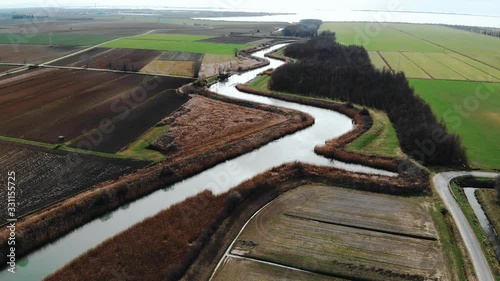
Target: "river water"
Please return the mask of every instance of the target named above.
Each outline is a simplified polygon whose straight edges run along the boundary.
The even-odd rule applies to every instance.
[[[19,261],[16,274],[12,274],[4,270],[0,273],[0,280],[5,281],[9,280],[24,281],[40,280],[57,270],[75,258],[109,238],[173,205],[199,193],[204,190],[209,189],[218,194],[226,191],[244,181],[275,166],[294,161],[299,161],[319,165],[331,166],[350,171],[393,176],[397,174],[366,167],[329,160],[315,154],[313,150],[316,145],[322,144],[327,140],[337,137],[350,131],[353,127],[351,119],[337,112],[248,94],[241,93],[234,88],[235,84],[247,82],[268,67],[277,67],[281,65],[281,61],[270,59],[271,65],[266,67],[230,77],[228,81],[213,85],[210,89],[221,94],[246,100],[298,110],[306,112],[315,118],[315,125],[293,134],[272,142],[254,151],[225,162],[183,181],[151,194],[83,226],[53,243],[31,254],[24,259]],[[265,53],[283,46],[278,45],[271,48],[255,53],[254,56],[263,57]]]
[[[469,203],[471,206],[481,226],[492,246],[496,256],[499,261],[500,259],[500,240],[497,235],[492,225],[491,225],[475,195],[476,188],[464,188],[464,193],[465,193]]]

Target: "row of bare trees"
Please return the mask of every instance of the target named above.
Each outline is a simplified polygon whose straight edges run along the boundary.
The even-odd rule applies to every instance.
[[[316,37],[304,43],[295,43],[285,49],[286,56],[298,59],[299,63],[287,64],[277,69],[272,75],[270,85],[272,90],[298,93],[309,96],[325,97],[341,101],[357,103],[385,111],[394,126],[402,148],[405,153],[422,163],[428,165],[467,166],[467,161],[465,151],[458,136],[447,132],[445,127],[434,116],[428,104],[415,94],[403,73],[393,73],[389,71],[375,69],[372,65],[367,52],[362,46],[346,46],[336,43],[333,38],[325,37]]]

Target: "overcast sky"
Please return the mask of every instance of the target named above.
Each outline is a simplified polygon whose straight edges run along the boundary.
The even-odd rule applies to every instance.
[[[0,8],[25,7],[35,7],[48,6],[53,7],[76,6],[93,6],[95,2],[97,6],[111,6],[122,7],[126,6],[135,7],[206,7],[221,8],[235,10],[259,9],[263,11],[279,11],[284,6],[289,6],[291,11],[300,11],[306,9],[348,9],[346,10],[357,9],[394,10],[415,11],[461,13],[500,16],[500,0],[352,0],[348,1],[344,0],[329,0],[311,0],[301,1],[293,0],[283,1],[261,0],[165,0],[65,0],[0,0]]]

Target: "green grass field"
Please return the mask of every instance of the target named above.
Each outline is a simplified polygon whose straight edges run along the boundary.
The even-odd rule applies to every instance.
[[[397,24],[389,25],[393,28],[420,38],[430,41],[435,44],[441,46],[441,50],[445,48],[451,50],[465,54],[491,55],[500,56],[500,38],[480,34],[463,30],[437,25]]]
[[[448,53],[448,55],[453,57],[467,64],[488,74],[491,76],[490,80],[494,80],[495,79],[500,81],[500,70],[492,67],[490,66],[468,57],[461,55],[457,53]],[[497,65],[500,65],[500,58],[499,56],[499,60]]]
[[[337,40],[341,43],[349,45],[363,45],[367,50],[378,51],[402,51],[425,52],[439,52],[443,49],[439,47],[406,34],[392,28],[390,24],[364,23],[334,23],[328,22],[323,24],[320,30],[330,30],[336,32]]]
[[[466,78],[460,74],[454,69],[447,65],[439,62],[433,59],[432,57],[425,53],[407,52],[409,53],[405,53],[405,56],[414,63],[422,68],[428,74],[435,79],[461,80],[466,80]]]
[[[372,128],[360,137],[347,146],[347,150],[365,154],[389,157],[402,157],[403,155],[396,133],[390,121],[385,112],[374,110],[370,110],[370,114],[372,117],[374,122]]]
[[[500,83],[487,83],[460,81],[430,80],[418,79],[411,79],[410,83],[415,89],[417,94],[429,103],[437,118],[444,121],[449,131],[457,134],[462,138],[462,142],[466,149],[470,164],[474,167],[488,169],[500,169],[500,136]],[[480,98],[475,94],[478,93],[485,98]]]
[[[368,51],[369,56],[372,63],[376,68],[381,69],[385,68],[389,68],[380,55],[377,51]]]
[[[75,34],[52,34],[52,43],[55,45],[80,46],[87,46],[96,45],[108,41],[115,39],[118,36],[108,35],[101,35],[83,34],[79,35]],[[46,45],[50,44],[49,34],[13,34],[0,33],[0,44],[39,44]]]
[[[411,78],[415,78],[432,79],[424,70],[413,62],[409,60],[407,56],[400,52],[380,52],[381,54],[389,64],[394,71],[403,71],[407,77]]]
[[[322,25],[321,30],[330,30],[336,32],[338,42],[349,45],[362,45],[368,50],[375,66],[382,69],[383,65],[373,52],[378,51],[386,59],[393,69],[404,71],[407,77],[412,78],[444,79],[495,82],[500,81],[500,39],[493,37],[447,27],[435,25],[383,23],[335,23],[327,22]],[[403,53],[408,58],[396,58],[395,52]]]
[[[499,82],[500,81],[493,77],[491,75],[460,60],[455,57],[442,53],[427,53],[426,55],[430,57],[436,61],[446,66],[459,74],[467,79],[467,80],[476,81]]]
[[[126,38],[115,41],[103,46],[109,48],[145,49],[196,53],[202,53],[224,55],[234,55],[235,49],[242,49],[247,47],[250,45],[240,44],[228,44],[205,42],[200,42],[199,40],[210,38],[209,36],[188,35],[178,34],[149,34],[130,38]]]

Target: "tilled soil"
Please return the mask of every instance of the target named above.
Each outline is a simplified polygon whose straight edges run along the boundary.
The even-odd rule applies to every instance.
[[[17,206],[16,217],[20,217],[27,213],[56,202],[62,199],[76,194],[101,182],[112,179],[135,170],[146,165],[146,162],[106,158],[92,155],[80,154],[22,144],[4,141],[0,141],[0,158],[2,174],[7,175],[7,171],[13,171],[16,175],[16,200]],[[3,192],[0,193],[0,207],[5,211],[7,206],[6,177],[2,176],[0,180]],[[6,212],[0,212],[0,224],[5,223],[8,218]]]

